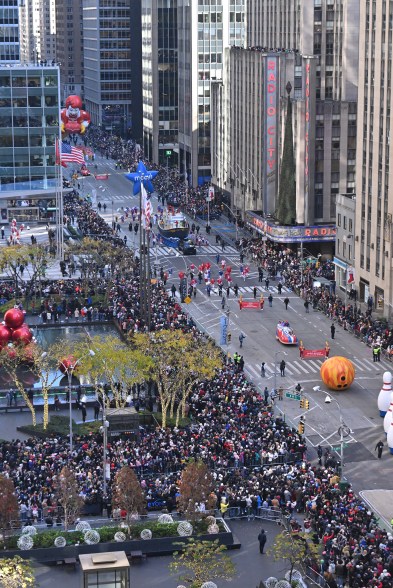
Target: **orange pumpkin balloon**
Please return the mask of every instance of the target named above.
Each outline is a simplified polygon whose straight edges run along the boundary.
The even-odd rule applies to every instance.
[[[340,356],[333,356],[325,361],[320,368],[321,379],[328,388],[332,390],[341,391],[350,387],[355,377],[355,368],[352,362],[347,358]]]

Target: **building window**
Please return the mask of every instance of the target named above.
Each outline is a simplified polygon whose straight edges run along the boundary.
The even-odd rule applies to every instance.
[[[341,216],[340,212],[337,216],[337,224],[340,228],[341,226]]]

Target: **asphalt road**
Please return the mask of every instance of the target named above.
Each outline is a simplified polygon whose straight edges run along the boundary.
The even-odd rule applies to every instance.
[[[355,381],[349,390],[340,393],[330,392],[340,403],[343,419],[351,432],[345,440],[345,474],[357,491],[366,489],[391,488],[393,480],[392,469],[393,458],[386,447],[381,460],[376,459],[375,446],[379,439],[385,440],[382,421],[377,410],[377,397],[382,384],[383,372],[391,367],[389,362],[373,363],[371,349],[337,325],[335,340],[330,339],[330,321],[325,315],[312,310],[306,315],[302,300],[284,287],[280,296],[277,291],[277,282],[270,281],[268,293],[264,283],[258,284],[257,268],[251,264],[249,277],[244,281],[240,273],[240,260],[236,249],[228,244],[224,253],[214,240],[217,232],[226,237],[229,244],[235,236],[235,226],[224,221],[211,221],[212,233],[208,238],[204,231],[205,222],[200,222],[201,234],[209,240],[209,245],[198,249],[196,256],[184,257],[169,247],[158,247],[151,250],[152,263],[173,272],[167,286],[169,291],[173,282],[178,287],[178,272],[185,270],[190,263],[197,265],[208,262],[212,265],[211,276],[217,279],[222,258],[232,267],[233,284],[237,283],[244,300],[253,300],[253,286],[258,288],[258,298],[262,291],[265,298],[265,310],[239,310],[239,305],[232,291],[229,299],[231,343],[227,349],[229,353],[240,352],[239,333],[246,335],[241,352],[244,358],[246,375],[262,390],[266,386],[271,389],[280,384],[290,393],[299,382],[303,387],[311,405],[306,415],[306,434],[310,449],[309,458],[315,458],[314,448],[319,445],[333,447],[339,451],[339,410],[335,403],[325,404],[326,391],[319,374],[321,360],[300,360],[298,348],[281,345],[275,338],[276,323],[284,319],[289,321],[295,332],[307,349],[322,349],[328,339],[331,348],[330,356],[343,355],[354,362],[356,373]],[[107,202],[106,220],[111,223],[113,206],[113,217],[120,212],[122,207],[138,206],[139,198],[132,196],[132,184],[124,178],[124,170],[116,170],[114,162],[97,157],[98,173],[109,173],[108,181],[98,181],[91,177],[83,179],[81,188],[85,195],[96,189],[98,201]],[[221,300],[217,292],[212,292],[210,298],[203,286],[198,286],[197,295],[186,308],[200,327],[218,341],[220,333]],[[297,401],[285,399],[276,406],[296,428],[302,412]],[[283,357],[287,363],[285,377],[280,378],[278,365]],[[127,234],[129,245],[137,247],[128,231],[128,224],[124,224],[122,235]],[[263,360],[266,364],[266,378],[260,377],[260,365]],[[270,291],[273,296],[272,308],[268,306],[267,297]],[[283,301],[286,296],[290,300],[287,312]],[[322,391],[315,393],[312,388],[319,385]],[[218,265],[216,258],[218,253],[221,257]]]

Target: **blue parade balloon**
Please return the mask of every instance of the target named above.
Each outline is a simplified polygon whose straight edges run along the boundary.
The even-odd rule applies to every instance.
[[[136,195],[141,191],[141,184],[143,184],[147,192],[152,193],[154,192],[154,187],[152,181],[158,173],[158,171],[147,170],[145,164],[141,161],[137,165],[136,171],[131,173],[125,174],[125,177],[129,180],[134,183],[133,190],[133,194]]]

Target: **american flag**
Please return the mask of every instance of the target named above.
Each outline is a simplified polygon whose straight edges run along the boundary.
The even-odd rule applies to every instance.
[[[141,183],[142,205],[143,228],[148,231],[150,230],[150,225],[152,210],[152,206],[149,195],[146,190],[142,181]]]
[[[67,143],[63,142],[62,141],[61,146],[60,163],[67,168],[66,163],[73,162],[81,164],[85,163],[84,155],[81,149],[74,147]]]

